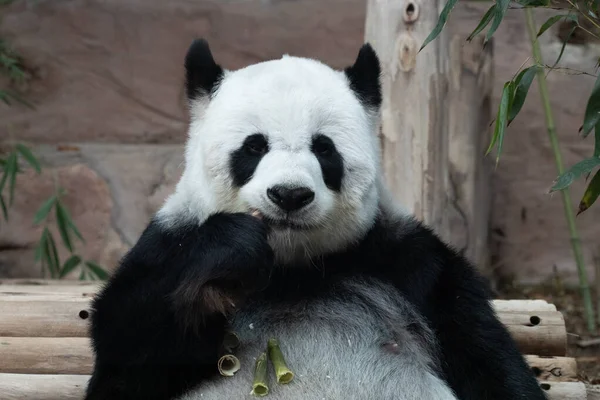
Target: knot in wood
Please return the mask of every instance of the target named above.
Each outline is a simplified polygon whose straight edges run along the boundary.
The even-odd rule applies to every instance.
[[[404,22],[409,24],[413,23],[418,19],[419,13],[419,9],[418,4],[411,0],[410,0],[408,1],[407,1],[403,11],[402,17],[403,17]]]
[[[417,43],[414,37],[407,32],[402,32],[398,37],[396,43],[396,51],[398,62],[398,67],[401,71],[406,72],[411,71],[415,67],[416,63],[416,58],[418,50]]]

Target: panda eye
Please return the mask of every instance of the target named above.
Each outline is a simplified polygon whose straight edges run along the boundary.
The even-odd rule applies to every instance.
[[[261,134],[255,134],[247,137],[244,143],[244,147],[247,152],[252,155],[263,155],[267,153],[269,149],[267,140],[265,136]]]
[[[312,146],[312,150],[315,154],[319,156],[326,157],[331,156],[333,153],[335,148],[333,142],[328,137],[321,135],[317,135],[313,140]]]

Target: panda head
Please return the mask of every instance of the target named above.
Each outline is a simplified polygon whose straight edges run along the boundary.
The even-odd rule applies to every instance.
[[[225,70],[215,62],[206,40],[195,40],[189,49],[185,60],[187,93],[191,117],[184,172],[174,194],[168,200],[159,214],[165,222],[193,216],[201,221],[212,212],[259,212],[272,229],[270,242],[280,260],[306,259],[343,248],[360,239],[372,225],[376,218],[382,193],[379,141],[377,135],[379,110],[381,101],[379,60],[369,44],[362,45],[354,64],[339,72],[313,59],[285,56],[280,59],[258,63],[235,71]]]

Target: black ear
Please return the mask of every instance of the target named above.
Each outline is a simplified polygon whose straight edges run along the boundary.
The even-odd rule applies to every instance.
[[[186,91],[188,99],[191,100],[202,96],[209,95],[215,91],[218,86],[219,82],[223,75],[223,70],[214,60],[207,41],[203,39],[195,39],[188,50],[185,60],[186,78]]]
[[[376,53],[370,44],[366,43],[361,48],[355,61],[354,65],[347,67],[344,71],[350,82],[350,87],[356,94],[366,107],[379,108],[381,104],[382,100],[380,81],[380,74],[381,72],[379,60]]]

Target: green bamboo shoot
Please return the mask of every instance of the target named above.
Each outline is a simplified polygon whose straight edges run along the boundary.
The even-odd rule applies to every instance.
[[[278,343],[277,339],[268,339],[268,347],[269,357],[274,367],[278,383],[283,384],[287,384],[293,380],[294,376],[293,372],[288,368],[284,357]]]
[[[269,391],[267,371],[268,367],[267,360],[267,356],[266,352],[263,352],[256,361],[255,368],[252,390],[251,394],[253,395],[262,397],[267,395]]]

